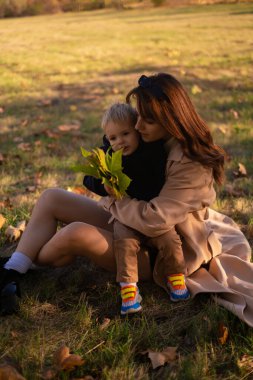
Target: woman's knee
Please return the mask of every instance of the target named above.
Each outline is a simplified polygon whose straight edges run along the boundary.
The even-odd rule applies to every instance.
[[[85,249],[88,247],[98,239],[98,230],[92,226],[82,222],[72,222],[64,227],[60,230],[58,232],[58,238],[59,242],[62,242],[62,244],[75,247],[76,246],[81,246]]]
[[[54,202],[56,202],[59,195],[59,192],[62,191],[58,188],[49,188],[45,190],[44,190],[40,196],[37,203],[45,205],[52,204],[53,206]]]

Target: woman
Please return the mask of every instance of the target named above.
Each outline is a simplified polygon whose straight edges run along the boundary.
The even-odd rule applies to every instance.
[[[187,285],[193,295],[202,292],[213,292],[222,294],[218,301],[248,323],[253,326],[253,266],[248,262],[250,257],[250,247],[244,236],[230,219],[208,208],[215,199],[214,181],[222,183],[224,160],[224,152],[214,144],[207,126],[197,113],[183,87],[173,76],[166,74],[159,74],[150,77],[142,76],[139,80],[138,86],[127,94],[127,103],[136,98],[139,117],[136,126],[144,141],[149,142],[164,139],[168,155],[165,183],[158,197],[146,202],[126,197],[117,201],[111,196],[102,198],[99,203],[87,198],[58,189],[49,189],[44,192],[35,206],[29,223],[18,245],[17,250],[1,271],[1,290],[10,282],[18,282],[19,273],[25,273],[33,262],[43,265],[61,266],[69,264],[78,256],[85,256],[101,267],[112,271],[116,270],[115,259],[112,247],[112,235],[111,226],[108,222],[112,216],[124,224],[133,228],[149,237],[156,238],[157,231],[166,233],[174,225],[181,236],[186,265]],[[152,276],[148,253],[144,251],[138,255],[140,278],[147,279]],[[160,255],[154,266],[153,275],[155,282],[167,289],[163,279],[163,261]],[[68,224],[56,233],[57,220]],[[159,251],[163,249],[161,234]]]

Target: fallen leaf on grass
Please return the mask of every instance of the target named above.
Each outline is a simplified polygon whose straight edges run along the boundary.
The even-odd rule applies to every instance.
[[[5,365],[0,365],[0,380],[26,380],[15,368],[9,365],[3,364]]]
[[[71,380],[95,380],[92,376],[88,375],[84,376],[86,377],[78,378],[74,378]]]
[[[56,132],[54,132],[48,129],[44,130],[40,133],[43,134],[48,137],[51,138],[55,139],[58,138],[59,134]]]
[[[220,323],[219,328],[219,335],[218,339],[220,343],[220,344],[224,345],[227,341],[229,333],[228,335],[228,328],[222,323]]]
[[[226,135],[224,134],[227,134],[228,131],[226,127],[222,125],[221,125],[217,128],[219,132],[220,131],[222,134]]]
[[[80,125],[74,124],[64,124],[66,125],[62,125],[58,126],[58,129],[63,132],[66,132],[78,130],[80,129]]]
[[[99,327],[99,330],[102,331],[106,329],[109,325],[111,321],[110,318],[104,318],[104,319]]]
[[[242,358],[238,360],[237,363],[240,368],[244,367],[251,370],[253,369],[253,356],[247,355],[249,354],[245,354],[241,357]]]
[[[4,157],[2,153],[0,153],[0,164],[2,164],[4,160]]]
[[[18,338],[20,335],[20,333],[14,330],[13,329],[10,333],[13,339],[14,338]]]
[[[233,172],[234,176],[237,177],[245,177],[247,176],[247,172],[246,168],[243,164],[239,163],[238,166],[238,170]]]
[[[28,186],[27,186],[25,190],[27,191],[25,192],[30,192],[31,193],[36,191],[36,186],[32,185]]]
[[[192,94],[195,95],[202,92],[202,89],[197,85],[193,85],[191,89]]]
[[[233,109],[230,109],[230,111],[234,118],[237,119],[239,118],[239,115],[237,111]]]
[[[4,108],[2,107],[0,107],[0,113],[4,113]]]
[[[0,230],[4,224],[6,220],[6,219],[1,213],[0,216]]]
[[[69,353],[69,349],[67,346],[63,345],[55,352],[54,357],[54,362],[58,370],[63,370],[70,371],[74,369],[75,367],[80,366],[84,364],[84,360],[78,355],[72,354]]]
[[[153,350],[148,350],[144,352],[141,353],[144,354],[148,354],[149,359],[151,360],[152,368],[154,369],[160,366],[162,366],[166,363],[171,363],[175,362],[177,357],[177,352],[176,354],[177,347],[167,347],[167,348],[160,352],[152,351]]]
[[[18,144],[17,147],[23,151],[31,151],[31,145],[28,143],[23,143],[25,142]]]
[[[8,226],[5,232],[6,237],[7,235],[8,240],[12,242],[12,241],[16,241],[20,237],[21,233],[25,230],[26,222],[24,221],[22,221],[18,223],[16,227],[15,227],[11,225]]]
[[[77,106],[75,105],[70,105],[69,107],[70,111],[75,112],[77,110]]]
[[[9,225],[6,230],[5,233],[5,234],[9,241],[14,241],[18,240],[21,234],[21,231],[17,228],[11,225]]]

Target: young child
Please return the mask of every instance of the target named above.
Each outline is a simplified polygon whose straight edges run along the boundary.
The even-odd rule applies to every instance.
[[[127,194],[131,197],[140,200],[148,201],[156,197],[159,193],[164,183],[166,164],[166,153],[164,147],[164,141],[160,140],[150,143],[146,143],[141,140],[139,134],[135,129],[135,125],[137,121],[137,113],[129,104],[119,103],[115,103],[104,114],[102,120],[102,128],[106,134],[103,139],[104,145],[102,148],[105,152],[110,147],[115,151],[122,149],[123,155],[122,159],[123,167],[123,172],[129,176],[132,180],[127,190]],[[170,299],[175,302],[188,299],[190,294],[185,284],[185,280],[184,273],[185,269],[184,258],[181,243],[181,239],[174,228],[155,238],[149,238],[115,220],[114,223],[114,248],[117,265],[117,274],[116,281],[120,283],[122,303],[121,310],[121,314],[124,315],[137,312],[141,310],[141,297],[137,286],[138,278],[138,268],[137,255],[140,248],[140,244],[144,243],[159,250],[156,259],[162,259],[164,262],[164,274],[170,293]],[[84,185],[90,190],[102,196],[108,195],[100,179],[89,176],[84,176]]]

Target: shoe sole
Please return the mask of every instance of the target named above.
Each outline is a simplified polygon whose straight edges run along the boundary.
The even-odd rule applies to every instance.
[[[171,297],[170,295],[170,300],[175,303],[182,301],[186,301],[190,299],[191,297],[192,296],[188,296],[187,298],[176,298],[176,299]]]
[[[121,315],[123,316],[135,314],[141,311],[142,310],[142,306],[141,305],[137,308],[129,309],[126,311],[122,311],[121,309]],[[137,301],[139,304],[142,300],[142,298],[139,294]]]

